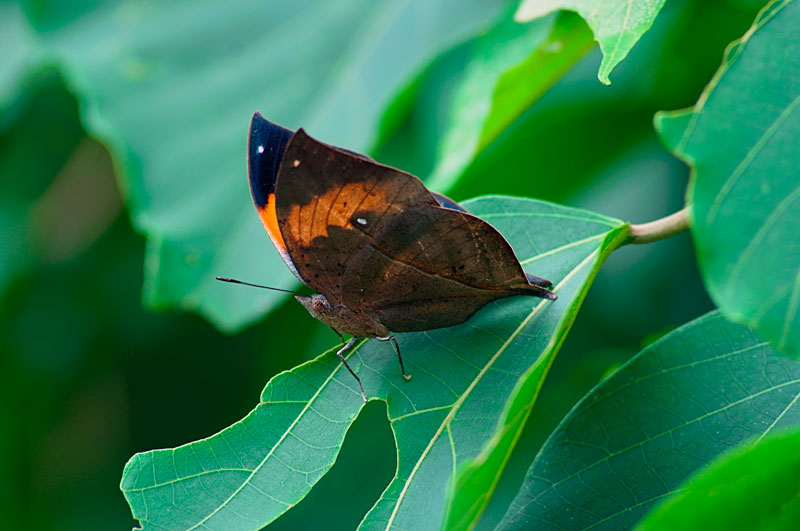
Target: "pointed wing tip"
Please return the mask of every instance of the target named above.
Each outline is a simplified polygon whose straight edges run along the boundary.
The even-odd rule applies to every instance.
[[[553,301],[558,299],[558,295],[555,293],[543,287],[536,285],[529,285],[525,291],[527,295],[535,296],[544,299]]]
[[[251,132],[255,128],[261,125],[266,122],[268,122],[259,111],[255,110],[251,118],[250,126]]]
[[[251,122],[248,141],[248,173],[252,196],[256,205],[262,207],[267,205],[271,194],[274,194],[277,174],[284,151],[293,134],[291,130],[265,119],[257,110],[253,115]]]
[[[531,274],[526,272],[525,275],[528,283],[532,285],[537,286],[544,288],[548,288],[552,287],[553,283],[548,280]]]

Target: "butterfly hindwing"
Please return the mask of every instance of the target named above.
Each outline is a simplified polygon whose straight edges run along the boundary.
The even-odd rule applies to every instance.
[[[515,293],[530,294],[543,290],[529,284],[526,276],[507,241],[488,223],[467,213],[432,205],[418,205],[409,208],[393,218],[350,262],[343,279],[344,303],[350,307],[363,307],[375,312],[388,329],[399,332],[438,328],[461,323],[490,301]]]

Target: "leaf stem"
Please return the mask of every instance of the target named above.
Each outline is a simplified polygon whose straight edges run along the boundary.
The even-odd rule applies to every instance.
[[[689,215],[689,207],[686,207],[681,210],[663,218],[647,223],[638,225],[634,224],[630,225],[629,240],[625,243],[636,244],[642,244],[657,241],[674,235],[688,229],[690,224]]]

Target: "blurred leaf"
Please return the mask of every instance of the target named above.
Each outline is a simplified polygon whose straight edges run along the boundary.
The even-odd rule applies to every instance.
[[[598,74],[600,81],[605,84],[610,84],[609,75],[616,65],[623,60],[643,34],[649,30],[664,4],[664,0],[647,0],[641,1],[623,0],[523,0],[515,16],[519,21],[528,21],[539,17],[558,9],[567,9],[579,13],[586,21],[592,30],[604,56]]]
[[[777,429],[800,424],[800,364],[779,354],[747,327],[727,321],[717,312],[700,318],[675,331],[644,350],[589,393],[552,434],[530,468],[523,487],[501,523],[500,529],[528,529],[532,526],[577,529],[630,529],[654,503],[678,490],[685,479],[720,454],[755,435],[763,436]]]
[[[438,159],[432,173],[426,180],[431,187],[442,190],[450,188],[472,161],[515,119],[519,116],[569,68],[575,64],[592,45],[591,35],[580,17],[564,14],[540,19],[528,24],[520,24],[508,17],[502,20],[486,34],[470,45],[471,58],[462,72],[455,73],[459,78],[449,101],[449,112],[441,135],[437,140]]]
[[[800,432],[795,430],[788,433],[783,433],[744,447],[727,452],[696,473],[671,497],[651,511],[636,528],[642,530],[692,530],[725,529],[796,530],[800,516]]]
[[[85,136],[79,122],[76,101],[66,90],[58,76],[50,70],[41,70],[27,78],[28,89],[16,102],[13,120],[5,131],[0,133],[0,298],[17,277],[38,262],[43,250],[45,239],[50,235],[44,234],[36,216],[42,201],[53,181]]]
[[[730,318],[754,327],[772,341],[778,350],[800,355],[800,225],[800,191],[796,166],[797,140],[800,136],[800,57],[796,46],[797,22],[800,18],[800,1],[774,1],[763,10],[745,36],[730,47],[722,66],[692,110],[659,115],[656,122],[665,143],[692,166],[694,175],[689,192],[693,207],[693,231],[702,272],[712,298]]]
[[[502,452],[509,451],[556,353],[601,262],[628,234],[624,223],[588,212],[529,200],[489,196],[464,205],[499,228],[531,271],[554,281],[560,299],[553,302],[517,297],[495,302],[462,326],[398,336],[407,366],[414,377],[408,384],[400,377],[395,355],[387,345],[372,341],[363,342],[349,355],[349,363],[360,376],[369,395],[388,401],[388,413],[398,446],[398,474],[362,523],[363,527],[408,528],[438,528],[445,517],[447,487],[456,472],[489,445],[499,444]],[[202,525],[258,529],[297,503],[333,464],[347,430],[363,406],[356,384],[332,352],[273,378],[263,391],[261,404],[239,423],[210,438],[174,449],[136,454],[125,467],[121,488],[144,528],[183,529]],[[484,492],[492,492],[494,470],[481,470],[485,477]],[[479,515],[481,505],[472,506],[471,517]]]
[[[177,304],[200,311],[223,328],[235,329],[273,307],[282,298],[272,293],[230,289],[215,282],[214,275],[234,276],[285,288],[295,281],[267,240],[250,203],[245,168],[246,124],[256,108],[270,119],[293,128],[302,126],[324,141],[362,151],[369,146],[382,113],[394,94],[442,51],[475,34],[497,14],[503,2],[467,1],[376,3],[365,0],[332,3],[315,0],[291,2],[244,0],[198,3],[135,0],[121,4],[107,1],[91,9],[80,5],[81,17],[50,1],[31,10],[34,24],[63,60],[64,69],[84,102],[84,119],[90,132],[108,142],[122,174],[135,226],[148,236],[145,299],[155,305]]]
[[[21,91],[21,82],[31,68],[37,56],[37,45],[34,33],[27,22],[18,1],[2,0],[0,4],[0,50],[3,50],[3,59],[0,63],[0,131],[8,122],[8,118],[4,115],[9,105]]]
[[[71,155],[46,191],[37,201],[31,213],[31,222],[36,226],[43,260],[52,263],[65,261],[82,253],[105,232],[119,215],[122,206],[118,191],[115,185],[113,169],[109,155],[103,146],[93,140],[84,138]]]
[[[575,192],[584,194],[601,188],[594,182],[613,165],[622,165],[622,159],[629,157],[629,150],[649,138],[659,143],[652,124],[653,114],[660,109],[681,107],[693,102],[719,65],[720,56],[725,46],[749,27],[758,9],[743,10],[727,3],[722,7],[717,3],[691,1],[666,4],[648,34],[616,69],[613,86],[597,84],[596,72],[603,57],[599,50],[594,50],[568,72],[490,145],[484,150],[450,192],[455,199],[494,193],[532,197],[575,205]],[[623,219],[632,219],[618,213],[626,202],[613,199],[599,210]],[[658,154],[648,163],[678,167],[668,153],[656,146]],[[684,170],[673,171],[672,179],[682,198],[685,190]],[[655,219],[659,214],[651,212],[638,220],[643,222]],[[623,334],[633,330],[616,320]],[[650,201],[660,201],[661,196],[650,194]],[[720,8],[725,10],[725,17],[719,17]],[[578,205],[594,210],[584,202]]]
[[[652,114],[660,109],[680,107],[692,103],[718,66],[722,49],[751,24],[757,9],[745,10],[727,2],[725,6],[692,0],[688,2],[667,3],[647,36],[615,70],[615,82],[610,87],[597,83],[597,72],[602,56],[597,48],[569,70],[501,133],[495,140],[475,154],[476,158],[450,189],[448,194],[457,199],[493,194],[517,195],[573,204],[574,193],[578,190],[645,137],[658,141],[652,125]],[[455,86],[473,62],[479,38],[460,46],[439,58],[420,79],[403,105],[392,105],[394,130],[373,155],[376,159],[420,176],[430,184],[429,176],[441,154],[439,144],[446,134]],[[500,93],[506,86],[525,91],[524,77],[515,83],[515,71],[524,76],[525,68],[518,68],[503,76],[494,101],[501,105]],[[674,176],[682,198],[685,187],[682,171]],[[669,165],[670,155],[658,146],[659,158]],[[559,17],[581,18],[572,13],[561,13]],[[725,17],[719,18],[720,8],[725,10]],[[654,219],[651,212],[643,221]],[[605,210],[624,219],[612,209]],[[535,71],[536,63],[530,62],[531,69]]]

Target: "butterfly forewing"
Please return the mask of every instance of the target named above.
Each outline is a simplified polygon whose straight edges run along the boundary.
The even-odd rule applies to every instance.
[[[428,191],[418,178],[354,153],[316,141],[301,129],[294,133],[255,114],[251,125],[249,159],[251,190],[263,224],[287,264],[302,282],[324,296],[331,307],[327,314],[315,313],[319,318],[344,330],[368,335],[380,329],[396,332],[428,330],[462,323],[488,302],[520,293],[554,299],[555,295],[542,287],[550,282],[524,273],[508,242],[490,225],[466,212],[450,199]]]
[[[301,128],[289,141],[278,172],[276,188],[276,208],[278,224],[290,256],[305,283],[326,297],[331,304],[340,304],[343,300],[341,280],[354,255],[362,249],[398,215],[413,205],[437,205],[436,200],[416,177],[334,148],[312,139]]]
[[[294,134],[291,130],[264,119],[259,113],[255,113],[252,118],[249,135],[248,158],[248,171],[251,194],[263,225],[276,248],[284,261],[298,279],[303,280],[290,258],[286,244],[281,234],[277,220],[275,201],[275,188],[278,171],[284,152],[289,141]]]

